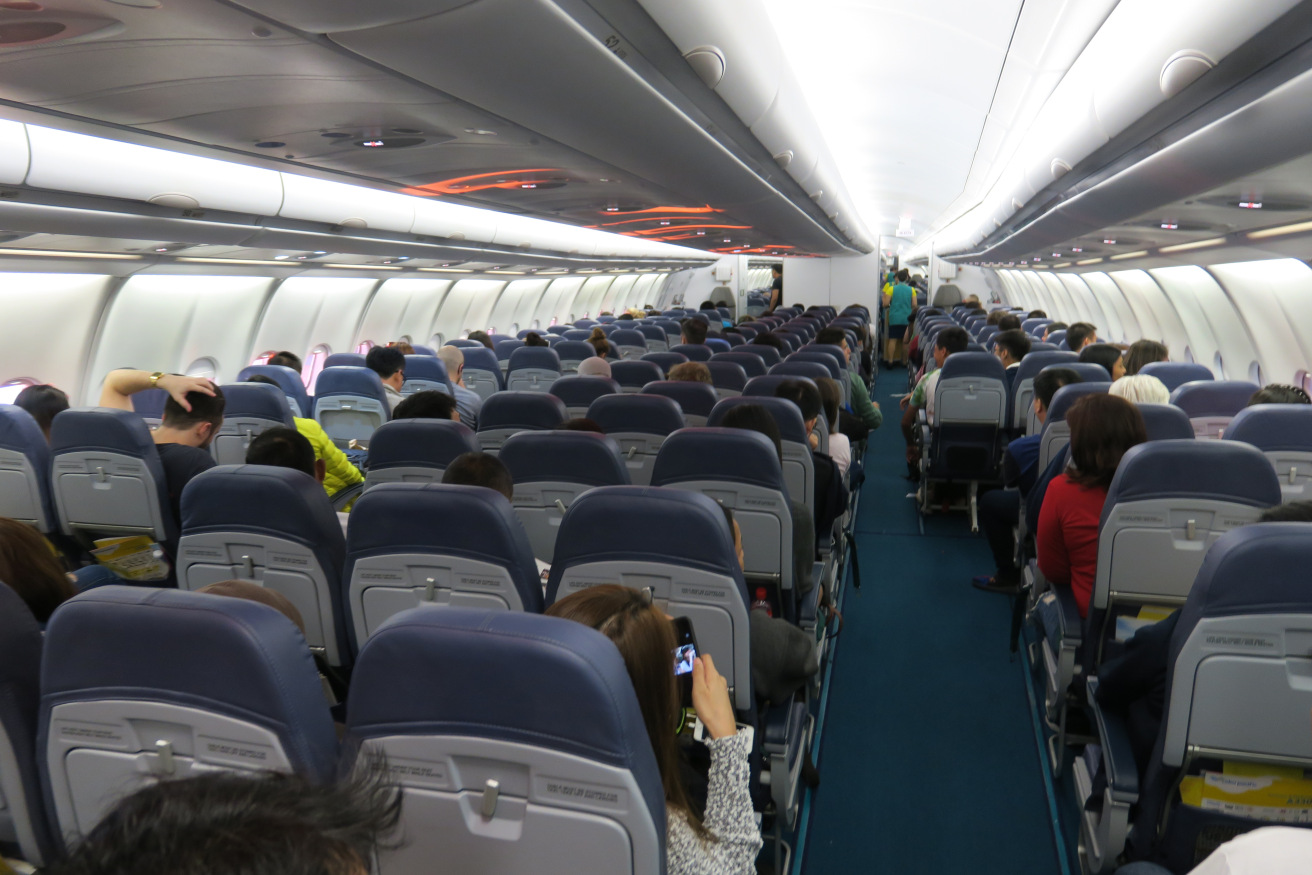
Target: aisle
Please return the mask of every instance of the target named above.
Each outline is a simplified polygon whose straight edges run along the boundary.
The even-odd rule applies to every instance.
[[[846,592],[845,628],[838,643],[819,763],[822,782],[814,797],[802,871],[808,873],[971,873],[975,875],[1055,875],[1060,872],[1021,665],[1008,651],[1009,599],[972,589],[970,578],[989,569],[989,552],[981,537],[971,536],[963,514],[929,518],[921,536],[905,470],[895,394],[905,383],[905,371],[895,370],[880,375],[876,397],[886,411],[887,421],[871,438],[856,537],[864,589]]]

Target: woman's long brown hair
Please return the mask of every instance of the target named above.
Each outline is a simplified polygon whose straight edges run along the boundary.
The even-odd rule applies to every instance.
[[[14,590],[26,603],[38,622],[45,623],[58,605],[77,594],[77,590],[68,578],[50,545],[40,534],[26,524],[7,518],[0,517],[0,580]]]

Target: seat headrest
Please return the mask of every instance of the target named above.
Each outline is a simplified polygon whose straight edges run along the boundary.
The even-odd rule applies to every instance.
[[[1064,421],[1068,410],[1079,398],[1089,394],[1106,394],[1111,386],[1111,382],[1083,382],[1060,387],[1054,395],[1048,409],[1044,426],[1045,430],[1054,422]]]
[[[997,357],[987,353],[977,352],[962,352],[949,355],[942,367],[938,385],[943,386],[943,381],[963,377],[974,377],[997,380],[1007,382],[1005,368]]]
[[[1177,652],[1194,626],[1202,618],[1261,613],[1312,613],[1312,589],[1307,586],[1307,569],[1312,566],[1312,539],[1307,522],[1279,522],[1247,525],[1224,533],[1208,551],[1189,594],[1174,633],[1172,649]]]
[[[618,329],[609,334],[609,339],[614,343],[618,345],[641,346],[646,347],[646,335],[641,331],[634,329]]]
[[[18,728],[11,725],[13,720],[26,725],[28,734],[35,727],[39,689],[40,665],[43,639],[40,627],[24,600],[4,582],[0,580],[0,692],[0,726],[11,732],[11,743]]]
[[[1226,427],[1224,435],[1225,440],[1241,441],[1251,444],[1266,452],[1279,451],[1312,451],[1312,405],[1300,404],[1260,404],[1240,410]]]
[[[774,419],[780,430],[782,442],[807,443],[808,437],[800,410],[796,404],[789,400],[768,395],[751,396],[745,393],[741,396],[726,398],[719,401],[708,418],[707,426],[718,427],[729,410],[740,404],[758,404],[764,406]],[[748,382],[749,388],[755,380],[770,379],[769,377],[758,377]]]
[[[499,340],[494,340],[494,354],[499,361],[507,361],[515,351],[526,347],[525,343],[520,340],[512,338],[506,338]]]
[[[668,335],[662,327],[654,324],[640,324],[637,329],[647,340],[656,340],[660,342],[666,342]]]
[[[1172,440],[1191,440],[1195,437],[1192,426],[1187,415],[1179,408],[1169,404],[1137,404],[1138,409],[1143,418],[1149,441]]]
[[[1247,406],[1249,399],[1261,388],[1255,384],[1247,381],[1209,380],[1185,383],[1175,388],[1171,394],[1171,403],[1184,411],[1189,417],[1232,416]]]
[[[706,427],[681,429],[668,436],[663,444],[654,464],[651,481],[652,486],[666,486],[682,482],[712,480],[758,486],[787,494],[782,468],[773,442],[764,434],[746,429]]]
[[[325,368],[319,375],[315,384],[315,395],[316,399],[334,395],[358,395],[387,401],[380,376],[374,371],[365,367],[341,366]]]
[[[814,380],[811,376],[775,373],[775,368],[782,367],[782,363],[772,367],[767,375],[750,378],[742,391],[743,396],[755,398],[773,398],[779,386],[786,382],[809,382],[814,384]],[[815,366],[823,370],[821,366]],[[827,376],[826,373],[819,376]]]
[[[500,342],[509,340],[510,342],[517,339],[509,335],[496,333],[494,332],[489,334],[489,340],[495,349]]]
[[[1137,445],[1125,453],[1110,486],[1105,504],[1108,509],[1117,502],[1138,501],[1157,498],[1186,497],[1226,501],[1257,507],[1269,507],[1281,503],[1281,491],[1275,472],[1266,457],[1254,447],[1241,442],[1185,440],[1162,440]]]
[[[829,366],[815,361],[808,361],[796,359],[791,356],[787,360],[770,368],[769,375],[774,376],[795,377],[815,380],[831,378],[832,374]],[[792,355],[794,356],[804,354],[799,352]]]
[[[689,360],[687,357],[679,353],[671,352],[650,352],[643,355],[640,360],[655,364],[660,369],[662,376],[659,378],[663,379],[665,374],[676,365],[683,363]]]
[[[758,376],[764,376],[767,372],[767,364],[763,358],[750,352],[745,351],[746,347],[751,345],[745,345],[744,348],[726,353],[716,353],[707,363],[708,365],[720,363],[732,363],[741,367],[748,379]]]
[[[1070,363],[1078,363],[1078,354],[1071,351],[1043,350],[1035,351],[1032,345],[1031,351],[1021,359],[1015,378],[1017,386],[1022,380],[1033,379],[1043,369],[1050,366],[1063,367]],[[1101,381],[1105,381],[1108,377],[1104,377]]]
[[[717,352],[704,344],[685,344],[681,343],[670,347],[670,351],[680,353],[686,356],[689,360],[696,361],[707,361],[714,352]]]
[[[588,410],[587,417],[597,422],[607,434],[620,433],[640,433],[656,435],[667,435],[685,426],[685,421],[679,405],[672,399],[658,395],[626,394],[603,396],[593,401]]]
[[[128,586],[106,586],[82,593],[60,606],[47,628],[42,670],[42,736],[48,731],[49,712],[59,704],[105,698],[145,699],[207,710],[264,726],[280,735],[295,768],[319,780],[330,780],[336,768],[337,739],[310,649],[292,621],[272,607],[249,600],[179,590]]]
[[[790,355],[783,364],[794,362],[805,362],[819,364],[825,368],[829,377],[839,379],[845,366],[841,351],[836,347],[811,344]]]
[[[721,337],[708,337],[704,344],[708,349],[712,355],[719,352],[726,352],[731,350],[732,346],[729,341]]]
[[[324,361],[324,368],[347,366],[358,367],[364,367],[366,358],[365,354],[353,353],[334,353],[327,356]]]
[[[642,386],[649,382],[663,379],[664,375],[659,365],[653,361],[639,360],[624,360],[611,362],[611,369],[612,377],[623,386]]]
[[[768,367],[782,362],[782,355],[779,350],[767,345],[754,343],[749,343],[737,348],[735,351],[754,355],[762,359]]]
[[[622,394],[622,386],[612,378],[570,375],[562,377],[552,383],[551,394],[558,398],[568,406],[587,406],[598,397],[609,394]]]
[[[449,462],[465,452],[478,452],[480,445],[473,431],[465,424],[449,420],[417,418],[391,421],[380,426],[373,434],[368,449],[368,468],[373,469],[416,466],[420,467],[433,466],[445,467]]]
[[[708,416],[719,399],[712,385],[699,382],[658,380],[645,384],[640,393],[646,395],[657,395],[673,399],[685,415]]]
[[[522,432],[511,436],[502,447],[498,457],[509,470],[515,483],[563,481],[597,486],[629,484],[629,476],[618,445],[611,437],[593,432],[559,430],[554,431]]]
[[[480,411],[478,425],[480,431],[495,429],[551,429],[567,419],[568,415],[564,403],[555,396],[540,392],[516,391],[500,391],[485,399]]]
[[[447,341],[444,345],[454,347],[459,349],[484,347],[481,342],[464,338],[458,338]]]
[[[144,460],[162,484],[163,473],[158,461],[158,455],[149,429],[140,415],[134,412],[110,408],[71,408],[58,413],[52,422],[50,449],[52,455],[68,452],[92,450],[107,450]]]
[[[532,347],[522,346],[510,353],[508,371],[512,372],[521,369],[539,369],[560,372],[560,359],[556,351],[549,347]]]
[[[592,345],[582,341],[562,340],[552,348],[557,354],[559,359],[563,361],[573,361],[586,359],[595,355],[595,350]]]
[[[48,475],[50,449],[45,437],[35,419],[25,410],[11,404],[0,405],[0,448],[20,453],[26,457],[36,472],[43,478]]]
[[[404,374],[406,380],[422,380],[450,385],[450,379],[445,365],[439,358],[422,355],[406,355],[405,360]]]
[[[471,368],[499,372],[499,366],[496,354],[491,350],[481,344],[473,347],[461,347],[466,369]]]
[[[220,386],[225,402],[224,417],[253,417],[277,421],[288,427],[295,427],[286,393],[278,387],[259,383],[235,383]]]
[[[307,396],[304,383],[301,378],[301,374],[290,368],[284,366],[262,365],[253,365],[242,369],[239,373],[237,378],[238,382],[247,382],[252,376],[259,375],[273,379],[289,398],[296,399],[303,413],[309,413],[308,407],[303,402]]]
[[[1140,374],[1153,376],[1159,379],[1171,391],[1188,382],[1213,380],[1214,376],[1210,369],[1200,364],[1184,362],[1153,362],[1144,365],[1140,370]]]
[[[745,387],[748,380],[748,375],[742,364],[732,361],[717,360],[713,359],[705,363],[711,373],[713,387],[718,388],[731,389],[740,391]]]

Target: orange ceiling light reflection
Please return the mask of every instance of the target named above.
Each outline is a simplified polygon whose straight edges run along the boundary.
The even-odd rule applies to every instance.
[[[456,177],[419,186],[402,189],[402,193],[420,196],[440,196],[446,194],[467,194],[478,191],[493,189],[520,189],[527,185],[535,185],[560,181],[556,178],[534,178],[531,174],[563,173],[563,170],[556,168],[534,168],[500,171]]]
[[[611,209],[599,211],[601,215],[635,215],[657,213],[675,213],[702,214],[723,212],[723,210],[712,207],[708,204],[701,207],[660,206],[636,210],[625,210]]]
[[[729,229],[742,230],[749,229],[753,226],[742,225],[707,224],[691,224],[676,226],[664,226],[646,229],[618,232],[626,236],[656,236],[684,231],[690,229]]]
[[[796,248],[789,245],[775,245],[773,246],[764,246],[749,248],[731,246],[716,248],[708,250],[714,252],[744,254],[766,254],[781,250],[788,250]]]

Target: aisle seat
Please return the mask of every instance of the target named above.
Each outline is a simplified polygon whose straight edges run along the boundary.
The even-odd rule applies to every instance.
[[[549,347],[522,347],[513,351],[508,360],[508,368],[506,380],[506,389],[510,391],[531,392],[549,392],[552,384],[561,374],[561,364],[557,353]]]
[[[1083,382],[1059,387],[1052,399],[1042,429],[1038,470],[1044,471],[1055,456],[1069,443],[1070,435],[1069,425],[1065,421],[1066,413],[1080,397],[1090,394],[1106,394],[1111,386],[1110,382]]]
[[[210,445],[210,451],[217,464],[241,464],[245,462],[246,453],[252,440],[266,429],[280,426],[295,429],[295,424],[287,396],[279,387],[256,383],[239,383],[220,386],[225,402],[222,424],[216,432]]]
[[[1247,381],[1217,380],[1186,382],[1172,391],[1170,401],[1187,414],[1198,438],[1219,439],[1233,417],[1247,406],[1249,399],[1261,388],[1257,385]]]
[[[383,483],[419,483],[440,482],[446,467],[457,457],[466,452],[478,452],[481,448],[475,432],[465,425],[451,420],[419,418],[390,421],[379,428],[369,444],[364,489],[368,490]]]
[[[759,404],[769,412],[780,430],[783,456],[782,471],[787,487],[788,495],[814,513],[815,474],[809,439],[799,407],[790,400],[774,397],[772,389],[770,394],[754,396],[747,393],[740,397],[725,399],[717,404],[707,422],[707,426],[718,427],[729,410],[740,404]],[[749,380],[749,392],[753,384],[759,387],[768,384],[756,382],[760,380],[768,381],[774,378],[767,376]]]
[[[652,465],[666,436],[686,425],[682,411],[674,400],[656,395],[610,395],[599,398],[589,407],[587,417],[593,420],[619,444],[631,480],[634,484],[645,485],[650,481]]]
[[[237,382],[248,382],[251,376],[260,375],[275,381],[285,394],[294,417],[303,418],[313,418],[313,408],[300,373],[288,367],[269,365],[253,365],[242,369],[237,376]]]
[[[26,523],[46,534],[56,529],[57,521],[50,485],[51,469],[50,448],[39,425],[26,410],[11,404],[0,406],[0,516]]]
[[[404,380],[400,393],[407,396],[421,391],[435,390],[454,396],[452,385],[444,363],[436,357],[415,354],[405,356]]]
[[[1022,432],[1037,433],[1038,423],[1033,407],[1034,390],[1033,383],[1038,374],[1047,367],[1061,367],[1078,361],[1078,354],[1069,351],[1063,352],[1032,351],[1023,357],[1016,372],[1013,377],[1009,404],[1008,427],[1014,435]]]
[[[55,856],[56,844],[50,830],[37,767],[38,758],[36,746],[40,672],[43,641],[42,630],[23,599],[10,587],[0,581],[0,842],[16,844],[25,860],[38,867]]]
[[[1240,441],[1253,445],[1265,454],[1275,470],[1281,486],[1283,503],[1312,499],[1312,405],[1296,404],[1263,404],[1240,410],[1227,427],[1224,436],[1226,440]]]
[[[552,395],[539,392],[520,392],[502,391],[488,398],[480,409],[477,437],[484,451],[495,455],[507,438],[520,431],[553,429],[569,418],[564,402]]]
[[[646,395],[658,395],[672,399],[680,406],[686,426],[704,426],[719,397],[713,386],[693,381],[680,381],[658,380],[645,384],[640,393]]]
[[[465,363],[462,375],[466,388],[475,392],[485,401],[493,394],[504,389],[504,381],[500,365],[494,352],[480,344],[472,347],[461,347]]]
[[[317,380],[313,415],[328,436],[340,447],[346,447],[351,440],[367,442],[377,428],[390,419],[390,405],[379,374],[369,368],[344,366],[323,369]]]

